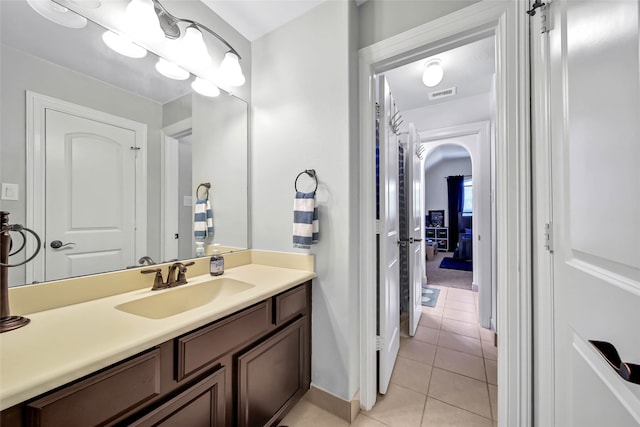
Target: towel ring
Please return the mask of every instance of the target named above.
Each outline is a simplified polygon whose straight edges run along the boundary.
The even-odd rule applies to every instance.
[[[211,184],[209,182],[205,183],[202,183],[197,187],[196,192],[196,198],[200,200],[199,191],[201,187],[205,187],[206,191],[206,199],[210,198],[209,197],[209,189],[211,188]]]
[[[315,187],[313,191],[315,193],[318,187],[318,182],[316,173],[315,169],[310,169],[302,171],[298,174],[295,180],[294,184],[294,188],[297,193],[298,191],[297,186],[297,182],[300,177],[304,174],[306,174],[313,179],[314,179],[315,183]]]

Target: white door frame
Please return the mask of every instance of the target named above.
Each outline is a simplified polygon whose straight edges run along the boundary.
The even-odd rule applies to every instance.
[[[473,182],[473,233],[472,250],[474,263],[473,274],[473,290],[479,290],[479,321],[482,326],[497,331],[495,321],[492,323],[492,307],[494,299],[492,293],[492,283],[494,279],[491,275],[492,267],[491,249],[496,243],[493,239],[491,228],[491,215],[490,194],[491,190],[490,169],[495,163],[491,156],[490,122],[487,121],[446,128],[420,132],[420,141],[425,148],[424,152],[425,160],[432,151],[441,145],[457,145],[466,149],[471,158]],[[452,139],[472,135],[478,136],[476,142],[472,144],[456,142]],[[479,246],[488,247],[490,250],[481,250]]]
[[[167,222],[171,211],[175,211],[176,207],[174,203],[175,199],[175,195],[178,191],[179,171],[176,166],[178,159],[176,156],[178,150],[166,137],[178,139],[192,133],[192,117],[177,122],[163,128],[161,134],[161,161],[160,182],[162,183],[161,200],[160,241],[160,254],[161,260],[167,261],[173,258],[166,255],[167,247]]]
[[[552,186],[551,137],[549,62],[549,52],[550,46],[549,37],[539,34],[541,12],[533,17],[532,24],[531,51],[532,85],[535,89],[532,93],[532,146],[533,224],[533,292],[532,297],[536,308],[533,313],[534,331],[534,350],[533,359],[536,370],[534,381],[534,398],[536,402],[534,416],[539,426],[553,426],[555,422],[555,356],[553,259],[552,253],[544,247],[550,243],[544,239],[549,230],[545,230],[545,224],[551,224],[553,210],[552,205],[553,190]]]
[[[136,147],[140,148],[136,163],[136,229],[135,233],[136,249],[135,258],[145,255],[147,251],[147,125],[142,123],[69,102],[30,91],[26,91],[26,217],[25,221],[27,227],[45,236],[45,187],[46,183],[45,116],[46,110],[50,109],[91,120],[98,121],[129,130],[135,133]],[[26,283],[41,282],[45,280],[45,257],[37,257],[31,262],[26,265]],[[32,253],[35,249],[33,240],[28,239],[26,245],[27,253]]]
[[[529,110],[529,63],[527,2],[485,0],[360,50],[359,55],[360,147],[360,256],[359,275],[361,318],[360,327],[361,347],[360,389],[361,408],[370,410],[376,402],[375,378],[376,373],[375,252],[376,221],[375,216],[375,119],[373,78],[376,74],[489,35],[495,35],[497,68],[496,79],[496,187],[498,314],[500,325],[500,340],[498,364],[499,425],[529,426],[532,422],[531,263],[531,242]]]

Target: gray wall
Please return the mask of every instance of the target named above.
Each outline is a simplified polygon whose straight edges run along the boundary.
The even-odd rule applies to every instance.
[[[207,182],[211,183],[209,195],[213,213],[214,236],[206,239],[205,244],[218,243],[230,246],[246,248],[248,239],[248,219],[246,215],[248,211],[247,188],[248,184],[247,105],[244,101],[230,96],[224,97],[209,98],[193,94],[192,127],[192,149],[194,153],[192,167],[192,185],[195,191],[199,184]]]
[[[24,224],[26,212],[25,196],[26,174],[25,166],[26,158],[26,141],[25,136],[26,120],[25,91],[28,90],[147,124],[148,128],[148,151],[147,155],[148,181],[148,220],[147,225],[149,254],[155,259],[159,258],[160,204],[160,131],[162,124],[162,105],[145,99],[70,70],[2,45],[1,54],[0,92],[3,98],[0,104],[1,118],[0,141],[0,181],[19,184],[20,191],[20,201],[0,201],[0,209],[10,211],[12,223]],[[11,269],[10,280],[12,284],[24,284],[25,278],[24,266]],[[15,260],[21,259],[16,255]]]
[[[253,248],[293,252],[304,250],[292,248],[292,209],[296,174],[306,169],[316,168],[319,182],[317,197],[319,206],[320,240],[308,251],[315,256],[317,278],[313,283],[312,381],[314,385],[346,400],[351,400],[358,389],[359,350],[358,329],[359,322],[357,268],[357,192],[353,191],[357,184],[357,142],[356,133],[357,120],[354,95],[354,71],[356,11],[354,2],[329,1],[253,43],[253,77],[252,218]]]
[[[479,0],[393,0],[369,0],[359,7],[359,48],[365,47],[453,12],[473,4]]]
[[[426,169],[425,172],[425,215],[430,210],[445,210],[445,225],[448,226],[448,204],[447,181],[444,177],[455,175],[472,175],[472,168],[471,157],[464,158],[443,160]]]

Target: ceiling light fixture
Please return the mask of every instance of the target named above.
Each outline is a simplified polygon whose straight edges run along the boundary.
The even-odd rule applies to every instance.
[[[106,31],[102,36],[104,43],[113,50],[125,56],[133,58],[142,58],[146,56],[147,50],[137,45],[126,38],[111,31]]]
[[[87,24],[87,19],[64,7],[50,0],[27,0],[28,4],[39,14],[45,18],[59,25],[69,28],[79,29],[85,27]]]
[[[428,87],[435,87],[441,82],[443,78],[444,72],[440,64],[440,60],[436,59],[428,62],[424,71],[422,78],[424,85]]]
[[[156,64],[156,69],[158,72],[166,77],[176,80],[186,80],[191,74],[186,70],[172,62],[169,61],[161,57]]]

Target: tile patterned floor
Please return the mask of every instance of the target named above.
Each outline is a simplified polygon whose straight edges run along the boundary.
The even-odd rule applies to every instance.
[[[423,314],[415,336],[411,339],[405,332],[401,340],[399,353],[387,395],[379,395],[377,403],[370,412],[361,412],[351,426],[364,427],[458,427],[497,427],[497,349],[493,345],[493,334],[477,324],[477,293],[463,289],[440,287],[440,293],[436,307],[423,307]],[[314,405],[303,398],[280,424],[290,427],[307,426],[350,426],[347,422]]]

